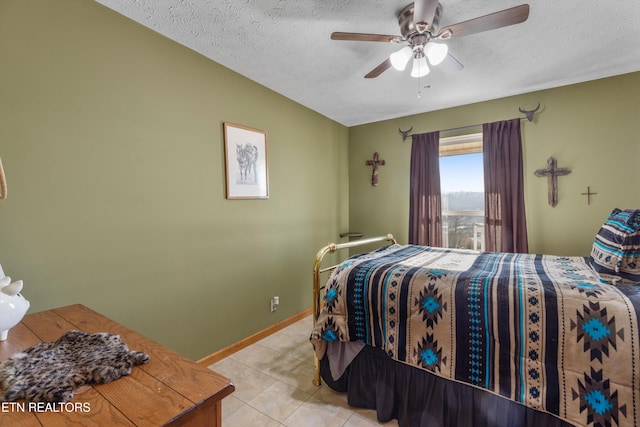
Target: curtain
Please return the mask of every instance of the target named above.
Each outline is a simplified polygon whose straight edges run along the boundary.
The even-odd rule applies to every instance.
[[[410,201],[409,224],[409,244],[433,246],[442,246],[442,219],[439,162],[439,131],[429,133],[412,135],[412,143],[410,167]]]
[[[493,251],[523,253],[528,253],[528,244],[525,214],[522,149],[520,119],[515,119],[492,123],[483,124],[483,150],[485,197],[485,251]]]

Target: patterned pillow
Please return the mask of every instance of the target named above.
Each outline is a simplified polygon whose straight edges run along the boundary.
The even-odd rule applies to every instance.
[[[590,255],[590,262],[593,268],[599,275],[602,282],[617,284],[640,284],[640,210],[622,210],[615,208],[597,233]]]

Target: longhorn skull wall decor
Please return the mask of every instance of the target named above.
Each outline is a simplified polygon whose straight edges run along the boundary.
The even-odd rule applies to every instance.
[[[523,113],[526,117],[529,122],[532,122],[534,117],[534,113],[538,111],[540,108],[540,104],[539,102],[537,106],[535,109],[531,110],[525,110],[521,108],[519,108],[519,112]]]
[[[401,128],[398,129],[400,134],[402,135],[403,141],[403,142],[411,136],[410,132],[411,132],[413,128],[412,126],[407,130],[405,131],[401,130]]]

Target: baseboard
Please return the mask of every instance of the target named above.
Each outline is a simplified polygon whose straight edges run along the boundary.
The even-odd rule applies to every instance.
[[[275,324],[244,339],[218,351],[197,361],[197,363],[207,366],[217,362],[250,345],[255,343],[260,340],[312,314],[314,309],[311,307],[304,311],[294,315]]]

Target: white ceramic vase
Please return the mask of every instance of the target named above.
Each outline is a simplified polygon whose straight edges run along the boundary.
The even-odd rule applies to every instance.
[[[9,330],[20,322],[31,305],[20,293],[23,287],[22,279],[12,283],[10,277],[5,277],[0,265],[0,342],[7,339]]]

